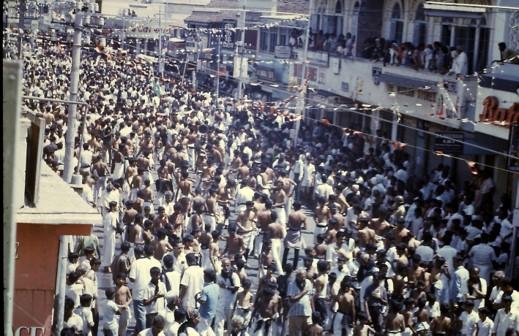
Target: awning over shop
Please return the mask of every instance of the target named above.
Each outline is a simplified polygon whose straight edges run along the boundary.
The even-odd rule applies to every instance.
[[[424,3],[425,14],[428,16],[443,17],[462,18],[477,19],[481,18],[486,11],[486,9],[484,8],[473,6],[453,5],[429,2]]]
[[[389,84],[407,88],[414,89],[429,90],[427,91],[436,92],[437,90],[437,83],[433,81],[417,78],[410,77],[392,73],[385,72],[380,75],[380,81]]]

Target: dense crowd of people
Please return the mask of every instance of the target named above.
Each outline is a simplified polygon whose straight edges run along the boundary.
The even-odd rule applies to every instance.
[[[342,34],[324,33],[321,29],[317,32],[310,31],[309,48],[313,50],[325,51],[340,55],[344,57],[355,57],[356,37],[351,33],[347,31],[346,35]]]
[[[79,100],[89,105],[79,107],[77,126],[68,126],[65,106],[45,101],[25,101],[26,107],[44,117],[47,124],[43,159],[60,174],[64,166],[65,135],[71,131],[77,134],[74,153],[75,173],[83,175],[83,198],[103,215],[103,245],[95,234],[76,238],[76,246],[69,254],[63,335],[127,335],[131,322],[135,335],[497,335],[517,335],[519,331],[519,293],[504,273],[512,238],[512,214],[510,195],[498,193],[488,169],[456,188],[449,166],[440,165],[421,179],[408,170],[412,159],[406,151],[387,142],[323,123],[304,121],[295,146],[289,138],[295,122],[281,101],[277,106],[227,98],[214,99],[209,92],[200,92],[180,78],[155,78],[151,65],[121,54],[104,55],[85,50],[82,56]],[[24,57],[24,95],[68,99],[71,46],[55,44],[31,50]],[[105,290],[106,304],[99,308],[99,272],[111,273],[113,286]],[[4,41],[4,49],[14,47]]]
[[[437,41],[432,44],[421,44],[417,46],[409,42],[403,43],[398,43],[395,41],[387,41],[383,38],[373,38],[366,41],[364,49],[362,51],[362,57],[377,61],[383,62],[384,66],[387,64],[392,65],[399,65],[412,67],[417,70],[426,70],[436,72],[443,74],[452,73],[450,74],[464,75],[468,75],[467,60],[467,54],[462,46],[454,47],[449,47]]]

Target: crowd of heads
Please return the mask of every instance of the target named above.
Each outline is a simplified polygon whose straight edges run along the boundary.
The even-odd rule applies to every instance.
[[[104,331],[123,334],[130,323],[129,306],[133,306],[136,334],[157,335],[161,330],[167,335],[223,334],[242,335],[263,332],[294,335],[349,334],[468,335],[485,330],[508,336],[519,330],[519,294],[504,273],[510,254],[512,235],[512,211],[510,195],[497,191],[489,169],[462,183],[454,180],[450,166],[441,164],[421,177],[413,173],[414,159],[406,149],[393,147],[392,142],[321,123],[303,120],[297,141],[290,140],[296,122],[283,104],[270,107],[260,102],[211,97],[210,93],[195,90],[189,82],[175,76],[156,77],[152,65],[119,51],[107,55],[84,49],[81,62],[78,100],[87,104],[79,106],[75,127],[69,127],[65,105],[42,101],[24,101],[24,107],[46,119],[44,160],[60,174],[64,169],[66,132],[75,133],[73,172],[83,177],[82,197],[103,215],[103,245],[95,235],[80,237],[68,260],[64,333],[95,334],[99,325],[98,271],[111,272],[113,284],[105,293],[107,300],[101,318]],[[24,95],[68,100],[71,59],[69,45],[50,44],[47,40],[24,56]]]

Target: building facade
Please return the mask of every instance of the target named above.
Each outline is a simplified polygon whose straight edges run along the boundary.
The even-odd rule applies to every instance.
[[[442,163],[450,165],[457,182],[470,179],[473,170],[469,164],[442,154],[447,154],[465,160],[506,168],[506,157],[496,154],[507,150],[510,124],[516,121],[519,98],[517,90],[519,64],[502,64],[498,43],[505,42],[510,50],[517,52],[519,30],[512,28],[517,26],[519,12],[511,9],[497,10],[487,6],[518,7],[511,1],[469,1],[465,3],[479,6],[459,5],[448,2],[440,5],[414,0],[356,1],[351,0],[314,0],[311,7],[309,49],[307,56],[306,78],[311,88],[327,91],[336,96],[350,99],[357,110],[353,113],[342,109],[330,99],[323,101],[326,107],[318,109],[317,118],[326,116],[337,125],[355,128],[367,133],[376,134],[411,145],[409,151],[417,158],[415,166],[410,168],[417,177],[428,173],[427,168]],[[513,194],[517,180],[513,174],[494,169],[492,173],[499,190]],[[300,82],[301,62],[295,62],[291,66],[289,82]],[[444,146],[447,139],[436,136],[439,134],[465,142],[449,149]],[[458,47],[466,54],[466,61],[459,66],[455,57],[450,57]],[[502,113],[493,121],[494,112],[481,113],[487,106]],[[297,60],[302,61],[304,52],[299,44],[295,50]],[[310,99],[309,104],[319,104]]]

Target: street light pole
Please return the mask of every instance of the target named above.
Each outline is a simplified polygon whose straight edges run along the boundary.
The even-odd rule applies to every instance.
[[[83,14],[77,11],[74,23],[74,39],[72,47],[72,67],[70,73],[70,96],[69,100],[74,102],[78,100],[79,74],[79,69],[81,65],[81,38],[82,34],[81,30],[83,25]],[[72,164],[74,156],[74,145],[76,120],[77,104],[70,104],[68,108],[67,131],[67,135],[65,139],[65,168],[63,172],[63,180],[68,183],[71,182],[74,169]]]
[[[305,103],[307,87],[306,72],[307,54],[308,56],[309,38],[311,18],[313,11],[313,0],[310,0],[309,7],[309,11],[308,20],[305,32],[305,41],[303,53],[303,61],[301,71],[301,90],[299,93],[299,98],[296,104],[296,112],[297,116],[304,116],[305,110]],[[297,117],[295,128],[293,135],[293,146],[295,147],[297,144],[298,135],[300,127],[301,119]]]

